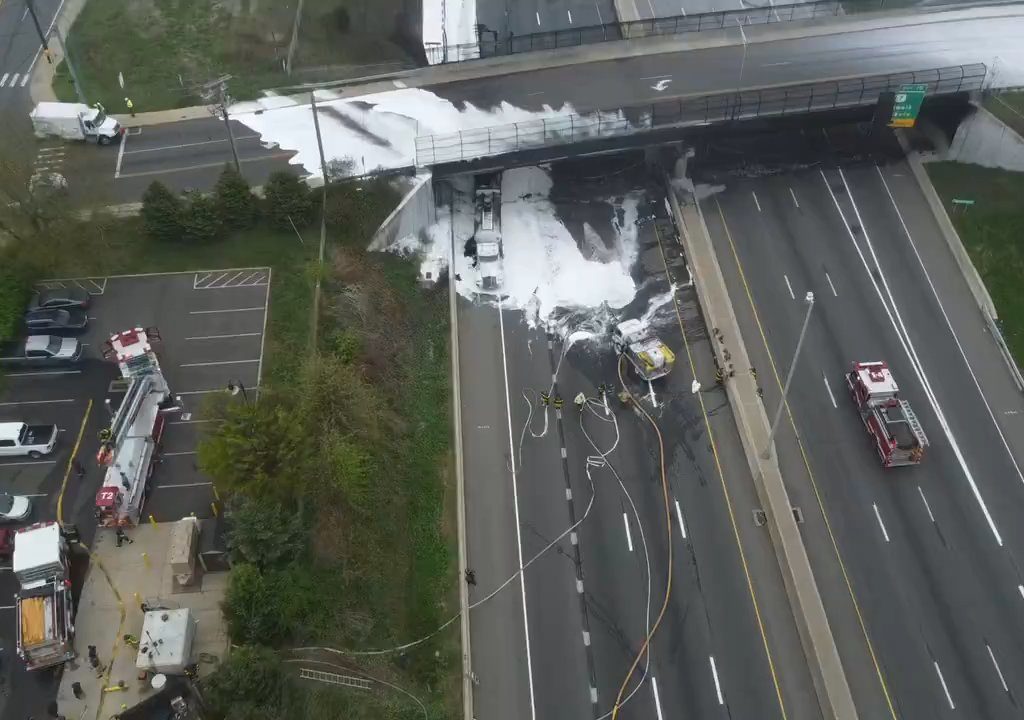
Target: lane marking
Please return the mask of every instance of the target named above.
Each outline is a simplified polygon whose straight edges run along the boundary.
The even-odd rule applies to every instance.
[[[1009,689],[999,665],[989,644],[986,641],[986,648],[992,663],[998,675],[1001,684],[1005,692],[1009,693]]]
[[[800,206],[794,191],[792,187],[789,187],[789,191],[793,202],[796,208],[799,210]]]
[[[514,452],[509,452],[511,471],[517,546],[517,552],[523,616],[530,702],[531,720],[536,720],[535,694],[532,669],[532,659],[528,619],[524,569],[523,564],[520,514],[519,510],[517,472]],[[497,306],[500,334],[504,381],[509,446],[510,450],[515,447],[512,425],[512,416],[508,375],[507,354],[504,331],[503,312],[503,300],[499,294]],[[577,579],[577,589],[579,593],[583,592],[582,580]]]
[[[28,83],[30,79],[30,76],[27,72],[22,78],[20,85],[21,88],[25,88]]]
[[[1018,589],[1020,594],[1021,594],[1022,598],[1024,598],[1024,585],[1018,585]]]
[[[9,462],[0,463],[0,468],[6,467],[40,465],[51,465],[56,464],[57,460],[35,460],[37,461]]]
[[[223,168],[224,161],[216,162],[204,163],[181,167],[167,168],[155,170],[131,172],[132,173],[122,173],[118,179],[126,179],[156,175],[161,175],[170,173],[185,172],[213,168]],[[240,158],[239,162],[244,163],[275,160],[290,158],[296,154],[290,151],[251,157]],[[161,275],[166,273],[151,273]]]
[[[882,532],[885,542],[889,544],[890,540],[886,528],[882,520],[879,509],[877,505],[873,503],[874,512]]]
[[[897,308],[855,201],[845,178],[845,174],[840,169],[839,173],[854,210],[864,238],[889,299],[889,304],[883,297],[878,282],[853,234],[852,230],[823,171],[819,170],[822,178],[847,229],[848,234],[902,347],[949,442],[971,488],[973,494],[999,546],[1003,548],[1003,540],[977,484],[968,466],[953,432],[935,395]]]
[[[604,25],[603,20],[598,2],[595,0],[594,4],[597,11],[598,19],[599,17],[599,25]]]
[[[11,79],[11,81],[9,87],[14,87],[18,81],[19,77],[20,77],[20,73],[14,73]]]
[[[184,391],[176,392],[175,395],[194,395],[227,392],[227,387],[218,388],[202,390]],[[258,386],[250,387],[245,388],[248,390],[258,390]]]
[[[679,501],[676,499],[674,503],[676,511],[677,520],[678,522],[681,535],[684,540],[687,539],[686,531],[684,522],[683,517],[680,506]]]
[[[239,312],[261,311],[265,309],[262,305],[255,307],[226,309],[204,310],[190,311],[190,315],[209,314]]]
[[[226,339],[244,337],[253,337],[263,335],[259,332],[251,332],[249,333],[226,334],[220,335],[196,336],[185,337],[185,341],[199,340],[222,339]]]
[[[656,678],[652,674],[651,681],[652,692],[655,704],[657,716],[658,720],[664,720]]]
[[[257,367],[257,400],[258,398],[258,389],[262,379],[262,361],[265,355],[264,348],[269,311],[269,298],[273,268],[267,268],[267,273],[265,287],[265,291],[263,321],[261,331],[260,348],[259,353],[260,361]]]
[[[830,400],[833,405],[833,407],[837,409],[838,406],[832,391],[831,390],[827,377],[823,371],[822,373],[823,381],[827,391]]]
[[[567,9],[568,21],[569,19],[570,24],[573,24],[573,20],[572,16],[571,9]]]
[[[947,685],[937,661],[933,660],[933,665],[937,674],[949,704],[950,708],[955,710],[955,705],[954,703]]]
[[[73,399],[61,399],[57,400],[44,400],[32,401],[10,402],[0,402],[0,406],[34,405],[41,404],[48,404],[71,403],[77,402]]]
[[[167,484],[158,485],[155,489],[173,489],[182,488],[199,487],[212,486],[212,482],[197,482],[195,483]]]
[[[796,300],[795,297],[788,275],[784,274],[785,283],[788,291],[792,299]]]
[[[260,359],[255,359],[236,360],[226,361],[201,362],[180,364],[180,367],[184,368],[189,367],[200,367],[217,366],[235,364],[254,363],[258,363]]]
[[[634,551],[629,524],[627,513],[623,512],[623,518],[627,542],[628,548],[630,552]]]
[[[176,452],[167,452],[161,453],[165,457],[181,456],[192,455],[196,455],[198,451],[180,451]]]
[[[9,76],[9,73],[4,73],[2,77],[0,77],[0,87],[4,86]]]
[[[190,143],[149,148],[142,148],[135,150],[127,151],[126,154],[139,154],[169,150],[177,150],[211,144],[225,144],[229,143],[228,138],[222,139],[215,139]],[[250,135],[235,135],[235,142],[251,139],[259,139],[261,135],[255,134]]]
[[[758,211],[759,213],[762,210],[759,201],[755,191],[751,191],[752,196]]]
[[[128,134],[126,131],[121,134],[121,138],[115,169],[114,178],[117,179],[120,177],[122,163],[125,150],[126,141]]]
[[[838,294],[829,273],[826,270],[825,274],[827,281],[834,296],[838,298]]]
[[[539,11],[537,11],[536,13],[535,11],[537,25],[540,26],[541,24],[540,16],[539,15]]]
[[[917,488],[931,522],[936,523],[935,518],[921,486],[919,485]]]
[[[11,378],[41,376],[58,375],[81,374],[82,370],[68,370],[66,371],[46,371],[34,372],[14,373],[6,374],[5,377]]]
[[[216,419],[199,419],[195,420],[186,420],[170,421],[166,424],[171,425],[177,425],[200,424],[220,422],[220,421]]]
[[[713,655],[709,655],[710,665],[715,687],[717,697],[719,705],[724,705],[724,699],[720,683],[715,660]]]

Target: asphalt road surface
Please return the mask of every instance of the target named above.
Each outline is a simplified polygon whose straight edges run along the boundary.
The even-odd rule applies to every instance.
[[[27,112],[30,106],[29,86],[32,71],[37,63],[48,61],[43,52],[38,32],[28,11],[25,0],[6,0],[0,7],[0,113],[9,109]],[[63,6],[65,0],[35,0],[36,13],[43,32],[48,32],[52,27],[55,16]]]
[[[670,519],[666,522],[656,438],[646,421],[610,396],[608,414],[598,401],[581,417],[571,400],[579,391],[596,400],[600,383],[618,384],[614,355],[608,347],[571,346],[526,325],[520,312],[459,300],[460,360],[465,445],[469,566],[475,569],[477,585],[470,588],[471,602],[478,602],[551,544],[524,572],[525,591],[518,579],[471,613],[477,717],[514,718],[600,717],[609,711],[663,599],[670,537],[673,547],[673,588],[666,615],[648,660],[641,661],[620,717],[783,717],[780,700],[791,717],[817,717],[813,688],[767,533],[753,523],[756,498],[725,396],[714,384],[710,350],[692,289],[680,288],[678,298],[699,374],[709,390],[694,397],[679,325],[671,303],[658,327],[666,342],[681,354],[674,374],[656,386],[658,409],[652,408],[666,441]],[[556,176],[559,213],[575,233],[585,219],[600,233],[609,219],[594,199],[612,191],[612,184],[574,183],[572,170]],[[645,289],[633,313],[669,287],[652,224],[642,230],[641,262],[636,272]],[[548,390],[557,375],[552,395],[565,399],[562,413],[538,406],[538,392]],[[668,252],[680,286],[689,278],[671,246]],[[597,178],[610,166],[593,163],[574,172]],[[709,436],[700,400],[704,400],[715,441]],[[533,398],[533,412],[522,395]]]
[[[844,150],[862,142],[839,130],[813,141],[824,162],[766,177],[735,167],[725,173],[698,167],[697,175],[722,185],[701,203],[754,361],[759,365],[769,408],[779,401],[779,388],[766,347],[780,376],[788,367],[806,308],[800,298],[810,289],[817,298],[789,401],[800,445],[785,421],[780,430],[780,459],[795,498],[805,497],[804,514],[827,517],[837,545],[824,551],[804,530],[815,571],[840,557],[848,574],[849,596],[844,605],[826,573],[817,573],[859,707],[864,717],[943,718],[1017,718],[1024,679],[1024,652],[1017,641],[1024,629],[1020,611],[1021,506],[1024,490],[1011,450],[1020,450],[1020,394],[1003,394],[1008,372],[990,359],[995,346],[978,331],[982,321],[958,272],[906,163],[888,158],[881,167],[851,161]],[[886,360],[932,441],[922,466],[884,470],[845,391],[843,374],[853,360]],[[866,626],[859,639],[851,630],[849,605],[855,602]],[[802,140],[763,137],[756,144],[779,151]],[[961,333],[978,341],[964,361]],[[759,159],[757,148],[745,146],[752,164]],[[830,164],[843,155],[843,173]],[[806,453],[807,470],[801,471],[800,452]]]
[[[599,25],[617,22],[613,0],[478,0],[477,5],[477,22],[487,27],[482,31],[482,37],[489,38],[487,31],[496,32],[498,40],[505,40],[512,36],[516,36]]]

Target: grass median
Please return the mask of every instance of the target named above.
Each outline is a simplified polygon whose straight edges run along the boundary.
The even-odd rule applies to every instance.
[[[1019,366],[1024,367],[1024,245],[1021,239],[1024,231],[1024,174],[953,162],[940,162],[926,164],[929,174],[975,266],[979,272],[995,304],[1005,339]],[[970,200],[974,205],[953,205],[953,199]]]

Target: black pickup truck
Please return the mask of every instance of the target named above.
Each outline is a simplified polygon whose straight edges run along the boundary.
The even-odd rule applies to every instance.
[[[82,346],[76,338],[67,338],[50,335],[32,335],[22,340],[0,344],[0,367],[7,368],[56,366],[77,363],[82,357]]]

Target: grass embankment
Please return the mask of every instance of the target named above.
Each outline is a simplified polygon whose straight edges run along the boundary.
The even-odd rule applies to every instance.
[[[89,102],[101,101],[111,113],[125,112],[124,97],[131,97],[137,113],[202,104],[198,87],[223,75],[232,75],[229,85],[230,96],[238,100],[255,98],[262,89],[296,82],[283,72],[292,32],[296,2],[241,0],[214,3],[209,0],[100,0],[86,5],[72,27],[66,43]],[[369,0],[306,0],[293,67],[300,68],[312,65],[361,65],[394,61],[407,61],[411,58],[393,39],[404,0],[380,0],[369,7]],[[60,66],[53,86],[60,99],[71,101],[77,98],[65,65]],[[118,72],[124,76],[124,90],[119,85]]]
[[[1013,93],[994,94],[985,98],[984,107],[997,117],[1005,124],[1015,130],[1020,136],[1024,138],[1024,92],[1011,92]]]
[[[1005,339],[1019,366],[1024,366],[1024,251],[1024,174],[952,162],[926,164],[929,174],[953,221],[958,233],[992,297],[996,307]],[[967,208],[955,209],[950,201],[954,198],[973,200],[975,204]]]

